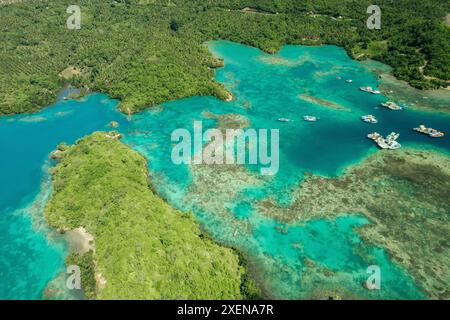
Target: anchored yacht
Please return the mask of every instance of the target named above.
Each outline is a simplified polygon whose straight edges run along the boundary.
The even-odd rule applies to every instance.
[[[318,118],[314,116],[304,116],[304,121],[310,122],[314,122],[318,121]]]
[[[373,124],[377,124],[378,122],[378,121],[375,116],[371,115],[364,115],[366,116],[362,116],[361,118],[364,122]]]
[[[403,109],[402,107],[391,101],[387,101],[389,102],[383,103],[380,105],[391,110],[398,111]]]
[[[417,128],[412,129],[420,133],[422,133],[428,135],[433,138],[437,138],[444,137],[445,135],[444,133],[432,128],[428,128],[424,125],[421,125]]]
[[[368,92],[374,94],[381,94],[381,91],[377,90],[375,90],[371,87],[370,86],[368,87],[361,87],[360,90],[366,92]]]
[[[368,135],[368,138],[374,141],[381,149],[385,149],[394,150],[401,148],[401,144],[397,142],[397,138],[398,139],[400,135],[397,133],[393,132],[390,134],[385,138],[380,134],[376,132],[373,133]]]

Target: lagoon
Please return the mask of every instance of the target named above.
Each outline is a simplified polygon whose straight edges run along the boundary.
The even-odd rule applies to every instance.
[[[343,49],[333,46],[308,47],[287,45],[276,55],[268,55],[257,49],[225,41],[213,41],[207,45],[215,55],[224,59],[225,67],[216,71],[216,79],[225,85],[235,98],[233,102],[224,102],[211,97],[194,97],[166,103],[133,116],[130,122],[116,108],[119,102],[101,94],[92,94],[79,101],[61,101],[36,114],[0,117],[0,242],[0,273],[3,280],[0,284],[0,299],[41,299],[48,282],[64,270],[64,257],[67,252],[66,242],[45,226],[42,217],[42,208],[49,196],[50,187],[48,170],[52,163],[47,156],[60,142],[73,143],[78,139],[95,131],[108,130],[110,121],[117,121],[125,143],[148,158],[154,187],[171,205],[185,212],[192,211],[204,229],[218,241],[237,248],[250,257],[256,274],[269,297],[292,299],[310,297],[316,283],[326,288],[343,288],[359,298],[418,299],[426,297],[406,271],[391,261],[384,250],[364,243],[354,229],[370,222],[361,216],[345,213],[336,219],[310,221],[287,225],[263,215],[253,208],[254,203],[272,196],[281,205],[290,204],[292,188],[300,183],[306,172],[332,177],[339,175],[350,165],[378,150],[365,136],[375,130],[385,135],[393,131],[400,133],[400,142],[406,146],[424,147],[450,153],[449,138],[433,139],[413,132],[412,128],[422,124],[450,133],[450,115],[415,110],[406,105],[406,111],[394,112],[378,107],[387,97],[360,92],[360,86],[378,87],[378,78],[363,65],[349,58]],[[205,130],[215,128],[223,117],[231,114],[246,118],[251,129],[280,129],[280,171],[274,178],[260,178],[258,165],[240,166],[231,172],[204,166],[176,165],[171,161],[172,144],[171,135],[175,129],[193,130],[194,121],[202,121]],[[374,264],[380,265],[383,271],[383,291],[369,292],[360,285],[367,277],[367,267]],[[376,125],[362,123],[360,116],[373,113],[380,122]],[[343,107],[332,108],[303,97],[312,97]],[[302,121],[304,115],[315,115],[321,119],[314,124]],[[288,123],[277,122],[281,117],[295,120]],[[331,272],[333,277],[323,276]]]

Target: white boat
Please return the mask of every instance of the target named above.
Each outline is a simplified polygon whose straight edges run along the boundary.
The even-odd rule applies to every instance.
[[[424,125],[420,125],[418,128],[414,128],[415,131],[428,135],[433,138],[440,138],[445,136],[444,132],[441,132],[437,130],[432,128],[428,128]]]
[[[376,131],[375,133],[369,134],[367,137],[375,142],[381,149],[385,149],[394,150],[401,148],[401,144],[396,141],[399,137],[400,135],[394,132],[390,134],[385,138],[378,133]]]
[[[391,141],[395,141],[399,138],[400,134],[393,132],[387,136],[386,140]]]
[[[278,121],[281,122],[291,122],[291,120],[287,118],[279,118]]]
[[[306,121],[310,122],[314,122],[318,121],[318,118],[314,116],[305,116],[302,118]]]
[[[379,139],[381,137],[382,137],[379,133],[375,132],[370,134],[369,135],[368,133],[367,138],[371,139],[375,141]]]
[[[395,150],[401,148],[401,144],[396,141],[399,138],[400,134],[393,132],[387,136],[385,140],[387,147],[386,149]]]
[[[376,116],[370,115],[364,115],[366,116],[362,116],[361,118],[364,122],[373,124],[377,124],[378,122],[378,120],[374,117]]]
[[[399,149],[402,147],[401,144],[396,141],[393,141],[388,144],[390,150],[394,150]]]
[[[387,101],[389,102],[383,103],[380,105],[391,110],[398,111],[403,109],[402,107],[391,101]]]
[[[360,90],[366,92],[374,94],[381,94],[381,91],[377,90],[375,90],[371,87],[370,86],[366,87],[360,87]]]

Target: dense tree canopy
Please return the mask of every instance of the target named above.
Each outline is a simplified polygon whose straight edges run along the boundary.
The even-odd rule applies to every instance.
[[[233,250],[213,242],[206,234],[202,233],[192,216],[176,211],[150,190],[146,162],[144,158],[116,140],[110,139],[106,133],[96,133],[79,141],[76,145],[60,147],[63,152],[62,159],[53,172],[53,194],[45,209],[46,220],[54,227],[60,229],[84,227],[94,238],[95,250],[80,256],[75,253],[68,256],[68,264],[76,264],[82,268],[82,283],[85,294],[90,298],[107,299],[245,299],[259,296],[259,290],[242,265],[242,257]]]
[[[78,1],[82,12],[80,30],[69,30],[66,26],[68,0],[42,1],[35,0],[0,6],[0,114],[32,112],[52,102],[66,82],[89,90],[104,92],[122,101],[120,106],[123,111],[137,112],[146,107],[166,101],[194,95],[214,95],[221,98],[227,97],[226,90],[213,79],[213,68],[218,65],[203,43],[208,40],[226,39],[256,46],[268,52],[275,52],[285,43],[315,45],[327,43],[344,46],[353,57],[360,59],[370,57],[392,65],[396,76],[419,88],[436,88],[450,84],[450,30],[443,20],[450,7],[447,0],[384,0],[376,1],[382,10],[382,30],[370,30],[366,27],[368,0],[147,0],[109,1],[103,0]],[[81,70],[68,77],[60,74],[70,66]]]

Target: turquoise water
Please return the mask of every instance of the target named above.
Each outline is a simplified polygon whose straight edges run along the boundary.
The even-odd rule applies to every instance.
[[[424,298],[423,294],[405,271],[391,262],[383,250],[363,243],[354,230],[368,223],[363,217],[346,215],[334,220],[317,220],[302,224],[285,225],[258,213],[253,204],[270,196],[282,204],[289,204],[291,190],[300,182],[306,171],[329,176],[338,176],[345,168],[378,149],[365,136],[375,130],[385,135],[393,131],[401,133],[400,142],[404,145],[422,145],[450,152],[450,139],[432,139],[415,133],[410,129],[423,123],[449,133],[450,117],[440,114],[424,113],[410,109],[398,113],[377,107],[387,98],[358,91],[359,86],[377,86],[377,78],[357,62],[351,60],[342,49],[333,46],[311,47],[285,46],[277,56],[269,56],[254,48],[223,41],[208,43],[214,54],[225,59],[225,67],[216,71],[216,78],[232,92],[236,99],[229,103],[210,97],[196,97],[170,102],[135,115],[130,122],[115,109],[118,102],[100,94],[93,94],[80,101],[61,101],[37,114],[6,117],[0,118],[0,149],[5,156],[0,158],[0,238],[2,245],[0,249],[0,298],[40,299],[47,283],[63,270],[66,247],[63,241],[47,230],[42,222],[42,206],[48,196],[48,155],[61,142],[71,143],[96,130],[108,130],[109,121],[118,121],[126,143],[147,157],[155,186],[160,194],[174,206],[184,211],[192,211],[205,229],[217,240],[236,247],[251,257],[257,275],[268,295],[278,298],[302,298],[310,295],[315,286],[327,289],[343,288],[358,297],[373,298]],[[172,144],[170,137],[173,130],[183,128],[192,131],[193,121],[202,120],[205,129],[214,127],[218,123],[204,112],[216,114],[240,114],[249,119],[252,128],[280,129],[280,171],[274,178],[260,178],[256,167],[246,166],[241,173],[211,172],[204,186],[197,184],[196,179],[204,173],[204,168],[173,165],[171,161]],[[366,268],[374,263],[382,268],[382,291],[369,292],[360,285],[367,279]],[[349,111],[336,110],[309,102],[298,95],[309,95],[341,105]],[[360,122],[360,116],[371,113],[377,116],[380,124],[370,125]],[[303,115],[315,115],[322,119],[316,123],[302,122]],[[276,120],[282,117],[293,119],[292,123],[281,123]],[[324,270],[333,276],[323,276]]]
[[[49,192],[48,176],[49,154],[61,142],[73,143],[79,138],[96,130],[107,130],[108,121],[124,119],[115,110],[116,102],[101,95],[93,95],[79,103],[71,101],[58,103],[37,114],[5,117],[0,119],[0,178],[1,183],[0,196],[0,273],[2,281],[0,283],[0,299],[38,299],[42,297],[43,290],[48,282],[58,273],[63,271],[66,246],[62,240],[51,235],[42,221],[42,209]]]

